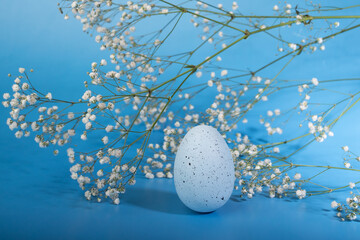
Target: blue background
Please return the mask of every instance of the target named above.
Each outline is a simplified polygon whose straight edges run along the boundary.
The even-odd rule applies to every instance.
[[[198,214],[186,209],[176,195],[172,180],[146,180],[139,177],[136,185],[130,188],[121,200],[121,204],[117,206],[107,203],[97,204],[86,201],[76,183],[69,176],[69,165],[63,154],[55,158],[50,150],[38,149],[32,138],[17,140],[4,123],[8,115],[8,109],[0,107],[0,194],[0,239],[96,239],[103,238],[136,239],[241,239],[336,239],[356,238],[360,228],[359,222],[339,222],[329,204],[333,200],[344,201],[348,194],[348,190],[337,193],[311,198],[301,201],[294,199],[271,199],[265,196],[259,195],[250,200],[242,200],[234,195],[224,207],[211,214]],[[16,74],[18,67],[34,68],[35,72],[31,76],[36,86],[45,91],[55,92],[61,96],[78,95],[84,80],[88,79],[86,73],[90,68],[90,63],[107,56],[108,52],[99,52],[99,46],[91,38],[82,32],[80,24],[74,20],[64,21],[57,8],[56,1],[42,0],[1,0],[0,17],[0,92],[9,91],[12,83],[11,79],[7,77],[8,73]],[[358,77],[360,63],[359,30],[344,34],[326,45],[327,51],[318,54],[301,56],[287,70],[287,77],[295,77],[301,79],[317,76],[321,79],[332,79],[340,77]],[[359,135],[360,129],[358,122],[360,114],[357,108],[346,115],[334,130],[336,137],[329,139],[323,144],[316,143],[297,155],[298,162],[314,162],[323,164],[342,165],[340,146],[349,145],[352,150],[360,149]],[[275,1],[253,1],[241,7],[254,12],[260,4],[265,9],[271,9]],[[344,183],[358,179],[358,175],[345,173],[341,175]],[[336,174],[330,175],[326,183],[340,184]],[[360,14],[354,10],[353,14]]]

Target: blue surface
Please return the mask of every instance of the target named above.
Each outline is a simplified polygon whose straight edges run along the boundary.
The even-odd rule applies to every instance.
[[[76,183],[68,177],[70,164],[66,161],[63,153],[56,157],[51,154],[51,149],[44,150],[38,148],[32,139],[16,139],[5,124],[9,110],[0,107],[0,193],[0,239],[106,239],[110,238],[125,239],[315,239],[357,239],[360,226],[358,222],[340,222],[330,208],[330,202],[335,199],[343,201],[347,195],[347,191],[307,199],[301,201],[294,199],[270,199],[266,196],[258,195],[250,200],[241,200],[235,194],[224,207],[211,214],[197,214],[187,209],[180,201],[176,195],[172,180],[146,180],[139,177],[136,185],[130,188],[121,200],[121,204],[117,206],[107,203],[98,204],[86,201]],[[56,1],[40,0],[4,0],[0,9],[0,80],[0,92],[10,89],[11,81],[6,77],[8,73],[16,73],[18,66],[35,69],[31,79],[36,79],[35,84],[45,91],[53,91],[62,96],[70,96],[79,93],[91,62],[106,57],[108,53],[99,51],[98,46],[91,38],[82,32],[80,24],[74,21],[65,22],[56,7]],[[359,77],[360,50],[357,46],[360,32],[356,30],[327,44],[327,51],[313,56],[302,55],[287,71],[289,77],[300,79],[316,76],[320,78]],[[356,110],[347,114],[340,124],[335,127],[336,138],[329,139],[323,144],[315,144],[295,157],[301,162],[316,160],[317,163],[341,165],[342,152],[338,146],[349,145],[351,149],[360,149],[360,141],[352,141],[359,138],[360,124],[354,124],[353,119],[359,119],[360,113]],[[345,184],[359,175],[349,174],[342,177]]]

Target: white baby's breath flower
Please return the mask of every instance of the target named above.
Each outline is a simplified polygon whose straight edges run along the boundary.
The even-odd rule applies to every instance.
[[[226,76],[228,73],[228,71],[224,69],[224,70],[221,71],[221,76]]]
[[[337,208],[338,207],[338,203],[336,201],[332,201],[331,204],[332,209],[333,208]]]
[[[153,179],[154,178],[154,174],[149,172],[145,174],[145,177],[149,179]]]
[[[320,83],[319,82],[317,78],[312,78],[311,82],[313,82],[311,83],[316,86]]]
[[[8,93],[4,93],[3,96],[4,99],[6,100],[10,98],[10,94]]]
[[[115,126],[109,125],[107,125],[105,129],[106,132],[110,132],[113,131],[114,127]]]
[[[299,199],[302,199],[306,197],[306,190],[302,189],[300,189],[296,191],[296,194]]]
[[[135,173],[136,171],[136,167],[132,166],[129,170],[131,173]]]
[[[296,173],[294,177],[295,180],[299,180],[301,178],[301,174],[300,173]]]
[[[102,141],[105,145],[106,144],[109,142],[109,138],[106,136],[105,135],[102,139]]]
[[[297,49],[297,45],[293,43],[289,43],[288,45],[292,50],[296,50]]]
[[[45,97],[50,100],[52,100],[52,94],[50,93],[48,93]]]
[[[156,175],[157,178],[161,178],[165,177],[165,174],[162,172],[157,172]]]

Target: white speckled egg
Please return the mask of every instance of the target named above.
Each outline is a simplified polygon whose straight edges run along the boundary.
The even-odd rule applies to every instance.
[[[229,148],[222,136],[216,129],[210,126],[200,125],[191,129],[185,136],[181,143],[177,152],[174,167],[174,180],[177,193],[182,202],[191,209],[198,212],[212,212],[224,205],[231,196],[234,186],[235,177],[233,159]]]

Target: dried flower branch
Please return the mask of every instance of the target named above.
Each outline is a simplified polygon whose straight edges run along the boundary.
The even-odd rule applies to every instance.
[[[317,176],[331,170],[360,171],[349,166],[348,160],[344,167],[313,165],[294,163],[294,155],[314,141],[320,142],[335,134],[330,130],[342,117],[360,101],[359,90],[349,94],[332,89],[330,85],[336,82],[359,81],[360,78],[323,80],[310,76],[308,80],[280,79],[281,73],[302,54],[312,54],[318,50],[325,51],[325,44],[340,35],[358,28],[354,20],[360,16],[340,15],[341,11],[360,6],[334,7],[322,7],[311,2],[295,8],[289,4],[277,5],[273,7],[274,14],[265,16],[245,15],[239,11],[237,3],[233,2],[230,7],[220,4],[212,4],[199,1],[173,2],[162,0],[141,0],[133,2],[80,0],[76,1],[63,0],[58,7],[68,20],[70,12],[83,24],[83,30],[91,35],[101,45],[100,49],[110,51],[110,59],[92,63],[88,81],[84,82],[85,90],[80,99],[75,101],[56,99],[56,93],[41,93],[33,85],[25,69],[21,67],[12,87],[13,94],[5,93],[3,105],[12,109],[7,123],[16,137],[29,136],[31,131],[36,132],[35,141],[42,147],[69,145],[74,138],[95,142],[96,146],[90,150],[83,147],[66,149],[69,160],[73,165],[70,169],[71,176],[85,192],[85,198],[100,201],[108,197],[116,204],[120,203],[119,194],[124,193],[127,185],[135,184],[136,173],[142,171],[147,178],[172,178],[172,162],[183,135],[190,128],[199,124],[210,124],[222,132],[232,150],[237,178],[236,190],[240,190],[240,196],[252,197],[267,187],[270,197],[294,196],[300,199],[341,189],[324,186],[314,181]],[[298,97],[293,96],[293,105],[288,109],[266,109],[259,119],[268,135],[283,135],[282,124],[289,123],[293,115],[301,116],[300,127],[307,126],[306,132],[279,142],[269,140],[262,144],[239,132],[239,126],[248,124],[248,117],[256,106],[267,101],[274,95],[281,95],[285,90],[299,93]],[[231,51],[236,52],[238,44],[250,42],[257,35],[266,36],[270,39],[268,47],[276,46],[277,53],[274,59],[252,71],[245,68],[228,68],[222,61],[222,54]],[[173,36],[181,35],[181,27],[189,21],[197,31],[190,43],[173,49]],[[328,103],[313,102],[311,96],[322,93],[335,94],[338,100]],[[309,178],[302,178],[301,173],[290,174],[298,168],[311,168],[321,170]],[[302,146],[284,155],[280,153],[280,147],[297,141]],[[163,143],[156,141],[151,137],[154,132],[163,133]],[[290,33],[300,29],[308,35],[300,39]],[[195,103],[205,95],[207,105],[196,107]],[[304,188],[305,185],[315,185],[324,189],[319,191]],[[271,76],[263,73],[271,68]],[[340,26],[340,20],[347,23]],[[58,154],[59,150],[55,148],[54,153]],[[327,14],[335,11],[336,15]]]

